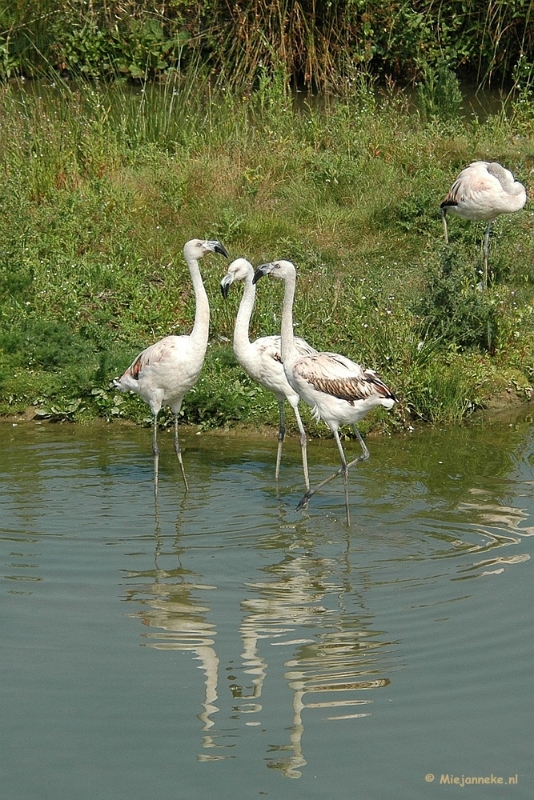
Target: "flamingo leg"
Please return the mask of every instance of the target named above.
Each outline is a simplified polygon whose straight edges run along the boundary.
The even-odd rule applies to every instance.
[[[335,429],[334,434],[340,455],[342,465],[341,472],[343,477],[346,511],[347,526],[350,527],[350,508],[349,504],[348,481],[348,471],[346,459],[339,435],[338,431]]]
[[[285,425],[284,400],[278,401],[279,409],[279,421],[278,444],[275,473],[275,479],[278,483],[283,445],[286,430]]]
[[[488,285],[488,274],[489,254],[490,236],[492,224],[492,220],[490,220],[487,225],[486,231],[484,239],[484,288],[487,289]]]
[[[297,405],[294,409],[296,419],[300,434],[300,441],[302,456],[302,461],[306,490],[308,491],[310,487],[307,457],[307,437]]]
[[[343,465],[343,458],[341,467],[314,487],[306,492],[300,501],[297,506],[297,510],[307,506],[310,499],[319,489],[341,474],[344,474],[344,479],[348,480],[347,474],[349,469],[358,463],[369,459],[369,452],[356,426],[357,425],[353,425],[353,430],[362,448],[362,454],[347,464]],[[350,525],[350,513],[348,507],[348,487],[346,487],[347,517],[348,525]],[[339,436],[334,432],[340,453],[343,452]]]
[[[445,244],[449,245],[448,244],[449,242],[448,235],[448,228],[446,218],[446,211],[445,209],[441,209],[442,218],[444,229]]]
[[[174,446],[175,450],[181,469],[185,487],[186,492],[189,491],[189,488],[185,472],[185,470],[182,458],[181,449],[179,441],[178,430],[178,414],[174,413]]]
[[[154,459],[154,494],[157,498],[158,490],[158,484],[159,462],[159,448],[157,440],[157,421],[158,415],[156,412],[153,417],[153,425],[152,448]]]

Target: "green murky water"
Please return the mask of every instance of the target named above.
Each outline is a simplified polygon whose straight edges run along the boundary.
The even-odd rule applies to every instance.
[[[161,435],[160,494],[154,505],[149,431],[131,427],[0,423],[0,515],[2,706],[0,786],[8,800],[160,800],[194,798],[346,798],[410,800],[466,792],[471,797],[531,798],[534,787],[532,748],[533,581],[534,439],[528,415],[519,418],[369,441],[371,460],[351,473],[352,529],[346,527],[341,483],[335,480],[313,499],[306,514],[294,510],[303,488],[297,439],[287,441],[278,494],[273,483],[276,440],[183,434],[184,459],[192,490],[185,496],[170,436]],[[309,451],[312,482],[326,476],[337,463],[333,441],[311,441]]]

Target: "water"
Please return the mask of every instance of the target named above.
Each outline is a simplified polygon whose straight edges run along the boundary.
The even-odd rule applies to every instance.
[[[273,483],[276,439],[183,433],[184,460],[192,490],[185,496],[170,434],[161,436],[159,504],[154,504],[149,430],[131,427],[0,423],[0,516],[2,708],[0,786],[8,800],[127,800],[290,798],[347,798],[408,800],[466,792],[473,797],[531,798],[533,789],[531,673],[534,653],[532,584],[534,441],[528,416],[369,441],[371,460],[350,474],[353,526],[346,528],[341,481],[334,481],[313,499],[307,513],[295,512],[302,482],[297,438],[287,441],[278,496]],[[312,441],[308,450],[313,481],[327,475],[337,461],[334,441]],[[472,779],[494,781],[492,786],[471,785]]]

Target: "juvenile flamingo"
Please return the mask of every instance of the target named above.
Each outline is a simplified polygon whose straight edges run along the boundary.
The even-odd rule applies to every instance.
[[[484,240],[484,287],[488,285],[489,244],[492,223],[500,214],[513,213],[523,208],[527,199],[525,187],[515,179],[512,173],[497,162],[477,161],[467,166],[457,177],[445,199],[440,206],[442,215],[446,244],[448,244],[448,232],[446,216],[448,212],[468,220],[486,221],[487,225]]]
[[[142,351],[120,378],[113,381],[114,386],[122,392],[131,391],[137,393],[150,407],[153,417],[154,490],[156,495],[158,490],[158,469],[159,449],[157,439],[157,422],[159,411],[163,405],[169,405],[174,415],[174,445],[182,473],[186,491],[188,487],[178,436],[178,417],[184,396],[197,381],[203,365],[208,341],[210,312],[208,299],[200,272],[198,261],[210,252],[216,252],[228,257],[227,251],[219,241],[192,239],[185,244],[183,252],[191,276],[196,304],[194,324],[190,335],[167,336]]]
[[[296,269],[290,261],[281,260],[261,265],[256,271],[254,277],[255,284],[263,275],[270,275],[285,281],[281,334],[281,354],[287,380],[300,397],[311,407],[315,418],[323,420],[334,434],[341,461],[341,468],[323,480],[312,489],[308,489],[298,504],[297,509],[304,507],[315,492],[338,475],[342,474],[344,483],[347,525],[351,526],[348,489],[348,470],[357,463],[369,458],[369,452],[355,424],[374,408],[381,406],[390,409],[398,399],[374,370],[367,369],[339,354],[327,352],[318,352],[302,356],[295,345],[293,326],[293,306],[296,283]],[[351,424],[362,449],[362,455],[347,463],[338,430],[343,424]]]
[[[285,430],[284,400],[287,400],[293,409],[299,430],[305,483],[307,490],[309,485],[306,450],[307,438],[298,408],[300,397],[287,381],[281,359],[281,341],[279,335],[261,337],[252,342],[249,338],[250,321],[255,301],[256,288],[253,283],[254,269],[251,263],[244,258],[238,258],[229,265],[227,273],[221,281],[221,290],[223,297],[227,298],[230,286],[238,280],[245,284],[234,327],[233,348],[237,361],[250,377],[275,395],[279,408],[279,428],[275,478],[278,482]],[[301,355],[307,355],[317,352],[302,338],[295,338],[295,346]]]

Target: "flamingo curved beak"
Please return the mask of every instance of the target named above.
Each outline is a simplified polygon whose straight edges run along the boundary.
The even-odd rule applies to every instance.
[[[225,247],[217,240],[211,240],[205,242],[206,246],[214,252],[221,254],[228,259],[229,255]]]
[[[226,301],[228,295],[229,289],[233,282],[233,275],[228,273],[224,277],[221,282],[220,286],[222,295]]]
[[[256,269],[252,282],[254,284],[256,284],[260,278],[271,273],[275,265],[271,262],[265,264],[261,265]]]

